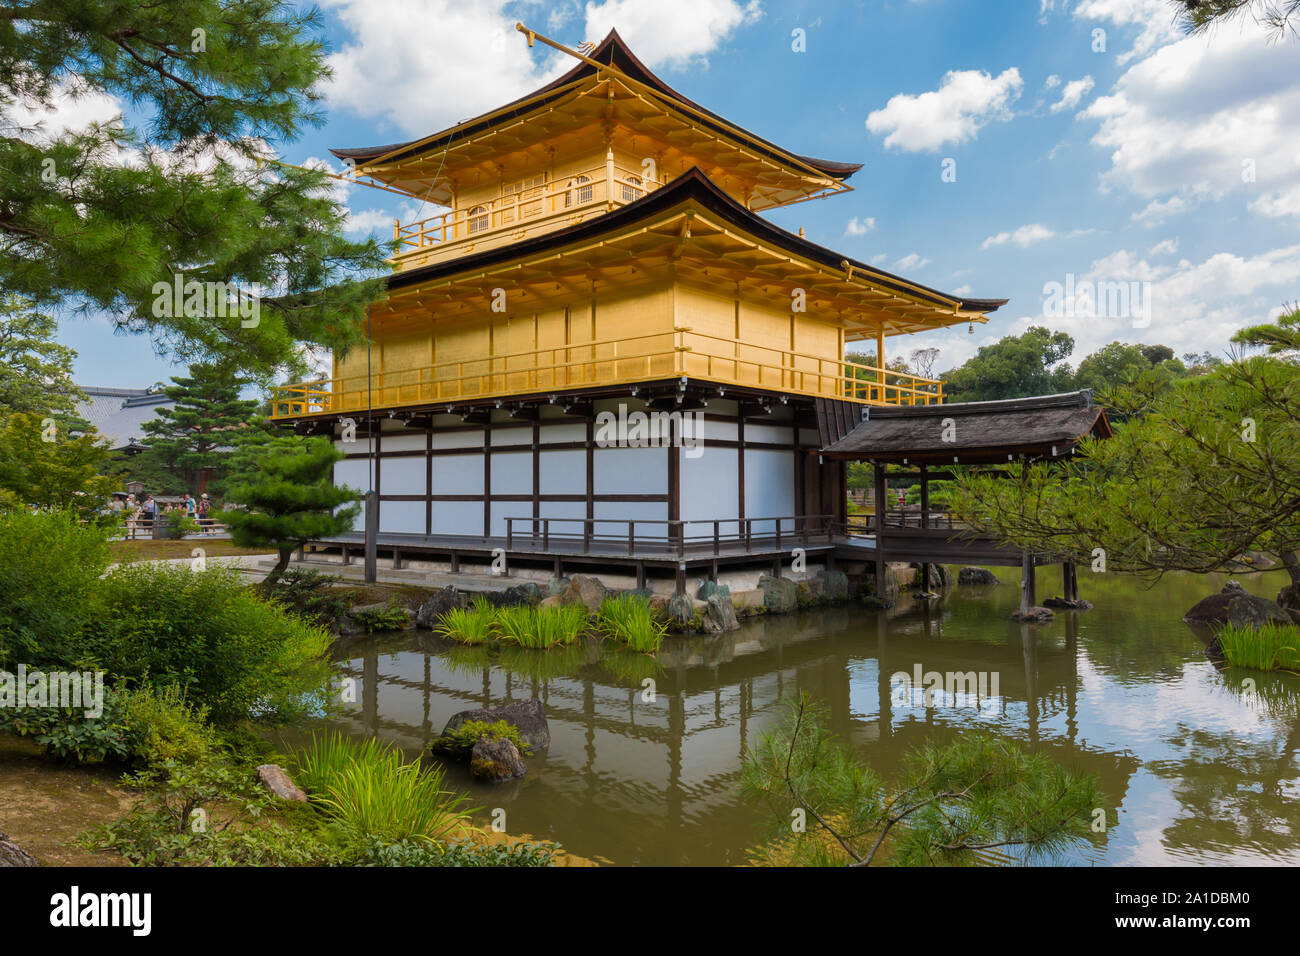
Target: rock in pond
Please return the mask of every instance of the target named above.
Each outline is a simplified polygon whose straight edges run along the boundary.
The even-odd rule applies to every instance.
[[[1054,619],[1054,613],[1050,608],[1039,606],[1033,606],[1023,613],[1018,609],[1011,614],[1011,620],[1024,623],[1045,623]]]
[[[307,802],[308,798],[305,792],[295,785],[287,772],[281,766],[274,764],[265,764],[257,766],[256,771],[259,782],[269,791],[278,798],[296,802]]]
[[[777,614],[788,613],[798,609],[798,585],[791,579],[784,577],[775,577],[765,574],[758,579],[758,587],[764,593],[764,606],[769,613]]]
[[[605,599],[607,591],[603,583],[594,577],[586,575],[573,575],[561,599],[564,604],[582,604],[590,614],[596,614],[600,609]]]
[[[514,743],[509,740],[491,737],[482,737],[474,744],[470,761],[470,771],[476,777],[494,782],[501,782],[525,776],[526,765]]]
[[[1220,593],[1208,596],[1191,608],[1184,616],[1184,621],[1191,624],[1222,625],[1229,624],[1245,627],[1257,627],[1263,624],[1272,623],[1288,625],[1295,622],[1287,610],[1274,601],[1249,594],[1237,581],[1229,581]]]
[[[434,628],[438,623],[440,617],[455,608],[463,608],[469,606],[470,602],[469,596],[454,586],[450,586],[437,591],[422,603],[417,610],[415,616],[415,621],[418,626],[426,628]]]
[[[995,585],[999,583],[994,573],[984,567],[966,566],[959,570],[957,580],[958,585],[975,586],[984,586]]]
[[[549,726],[546,719],[544,704],[536,698],[513,702],[505,706],[491,710],[479,709],[458,712],[449,719],[442,732],[443,738],[466,723],[477,721],[487,723],[505,721],[517,729],[521,739],[533,754],[550,746]]]

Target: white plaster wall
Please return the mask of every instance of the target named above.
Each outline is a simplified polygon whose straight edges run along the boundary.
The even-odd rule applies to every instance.
[[[427,494],[427,484],[426,461],[424,457],[382,459],[380,478],[380,489],[383,495],[398,494]]]
[[[544,494],[585,494],[586,476],[585,451],[576,450],[548,451],[544,450],[540,452],[539,473],[539,493]]]
[[[483,490],[483,464],[482,453],[469,455],[456,455],[438,456],[433,459],[432,481],[434,494],[481,494]]]
[[[522,452],[494,453],[491,458],[491,494],[532,494],[532,451]]]
[[[753,518],[790,516],[796,513],[794,489],[794,453],[747,449],[745,457],[746,516]],[[770,525],[754,524],[755,533],[771,529]]]
[[[425,503],[406,501],[380,501],[380,532],[401,532],[423,534],[425,530]]]
[[[651,447],[630,448],[617,447],[613,448],[598,448],[594,450],[594,493],[599,494],[666,494],[667,487],[668,449]],[[578,480],[581,485],[581,490],[585,491],[585,476]]]

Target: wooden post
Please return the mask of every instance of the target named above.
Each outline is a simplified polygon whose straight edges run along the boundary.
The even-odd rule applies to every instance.
[[[1032,552],[1026,551],[1022,555],[1022,574],[1020,611],[1022,616],[1027,615],[1036,604],[1035,593],[1035,576]]]
[[[920,474],[921,496],[921,510],[920,527],[923,531],[929,527],[929,513],[930,503],[927,465],[921,464],[919,468]],[[921,566],[922,590],[928,592],[930,588],[931,565],[923,562]]]
[[[1069,560],[1062,562],[1061,566],[1062,576],[1063,598],[1067,601],[1075,600],[1072,593],[1072,581],[1071,576],[1072,566]]]
[[[878,597],[883,596],[885,589],[885,572],[886,574],[884,547],[885,510],[887,498],[885,468],[883,463],[875,462],[873,466],[875,506],[874,522],[875,534],[875,569],[876,593]]]
[[[366,583],[377,583],[377,537],[379,522],[379,512],[378,493],[374,491],[368,491],[365,496],[365,544],[364,575]]]

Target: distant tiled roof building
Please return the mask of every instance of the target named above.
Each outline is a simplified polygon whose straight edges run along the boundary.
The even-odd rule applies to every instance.
[[[143,423],[155,418],[160,407],[171,407],[174,403],[160,390],[145,388],[116,388],[80,386],[89,400],[79,404],[76,412],[109,441],[114,450],[124,449],[133,441],[140,442],[144,436]]]

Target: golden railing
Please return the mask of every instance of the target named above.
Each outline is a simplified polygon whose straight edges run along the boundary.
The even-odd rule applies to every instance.
[[[507,354],[442,362],[422,367],[376,372],[368,384],[365,374],[278,387],[273,392],[272,418],[284,418],[465,401],[688,376],[715,382],[879,405],[937,404],[943,401],[943,382],[844,360],[743,343],[677,326],[671,331],[539,348]]]
[[[456,241],[482,238],[505,229],[520,228],[521,224],[606,203],[620,205],[634,201],[662,184],[615,164],[608,163],[551,181],[521,188],[510,194],[407,224],[394,221],[394,238],[399,244],[398,255],[417,250]]]

